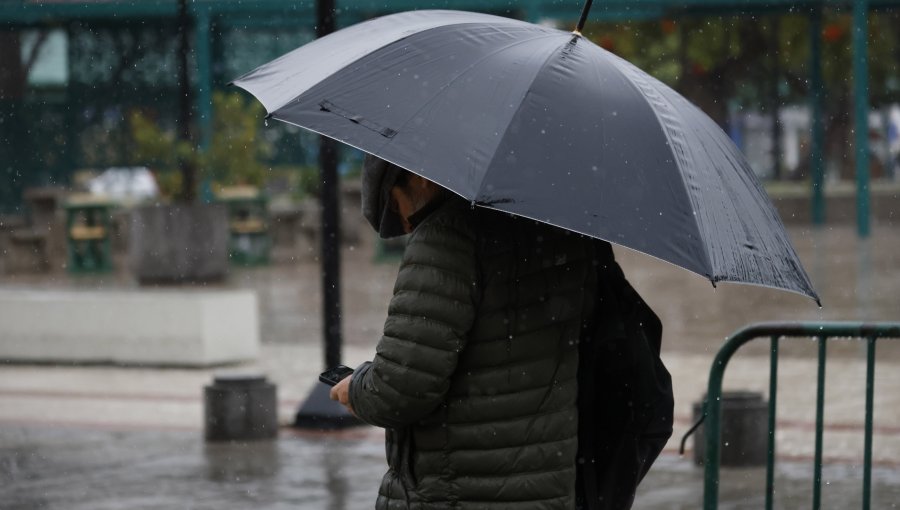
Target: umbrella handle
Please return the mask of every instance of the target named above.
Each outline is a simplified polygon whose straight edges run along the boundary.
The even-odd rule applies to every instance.
[[[586,21],[592,4],[592,0],[586,0],[585,4],[582,11],[581,16],[576,28],[573,33],[578,34],[576,35],[581,35],[581,31]]]

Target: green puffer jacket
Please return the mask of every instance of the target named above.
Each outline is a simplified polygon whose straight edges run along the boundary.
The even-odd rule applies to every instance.
[[[472,208],[460,199],[450,198],[418,225],[408,241],[374,362],[363,364],[353,376],[349,393],[352,407],[363,421],[386,429],[389,470],[382,480],[376,509],[574,509],[575,503],[577,432],[577,390],[578,342],[594,304],[597,243],[581,236],[502,213]]]

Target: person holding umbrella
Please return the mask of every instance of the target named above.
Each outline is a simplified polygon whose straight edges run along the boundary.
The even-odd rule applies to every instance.
[[[382,336],[373,361],[365,363],[333,388],[331,394],[363,421],[386,429],[389,468],[379,490],[376,508],[575,508],[584,504],[585,487],[576,490],[577,467],[586,460],[579,452],[579,347],[598,327],[599,281],[616,266],[610,244],[510,214],[477,208],[428,180],[370,155],[363,170],[363,210],[366,218],[383,238],[410,233]]]
[[[234,83],[260,99],[271,117],[341,141],[367,152],[365,215],[383,237],[411,232],[377,354],[332,393],[365,421],[386,428],[390,468],[379,491],[378,508],[630,508],[638,482],[671,433],[671,381],[658,359],[662,326],[627,282],[614,259],[610,242],[651,255],[707,278],[711,283],[734,282],[777,288],[819,299],[774,208],[748,162],[716,123],[675,91],[580,34],[592,3],[587,0],[575,31],[569,32],[486,14],[435,10],[406,12],[366,21],[313,41],[236,79]]]

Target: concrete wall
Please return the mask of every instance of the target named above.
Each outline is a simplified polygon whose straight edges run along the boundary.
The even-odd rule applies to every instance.
[[[68,362],[100,362],[165,365],[212,365],[256,358],[259,350],[259,325],[257,295],[251,291],[114,291],[94,292],[51,290],[0,290],[0,358],[13,361]]]

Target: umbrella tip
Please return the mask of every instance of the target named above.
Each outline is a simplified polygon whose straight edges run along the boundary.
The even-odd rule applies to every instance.
[[[581,36],[581,31],[583,28],[587,19],[592,4],[592,0],[586,0],[579,20],[574,33]]]

